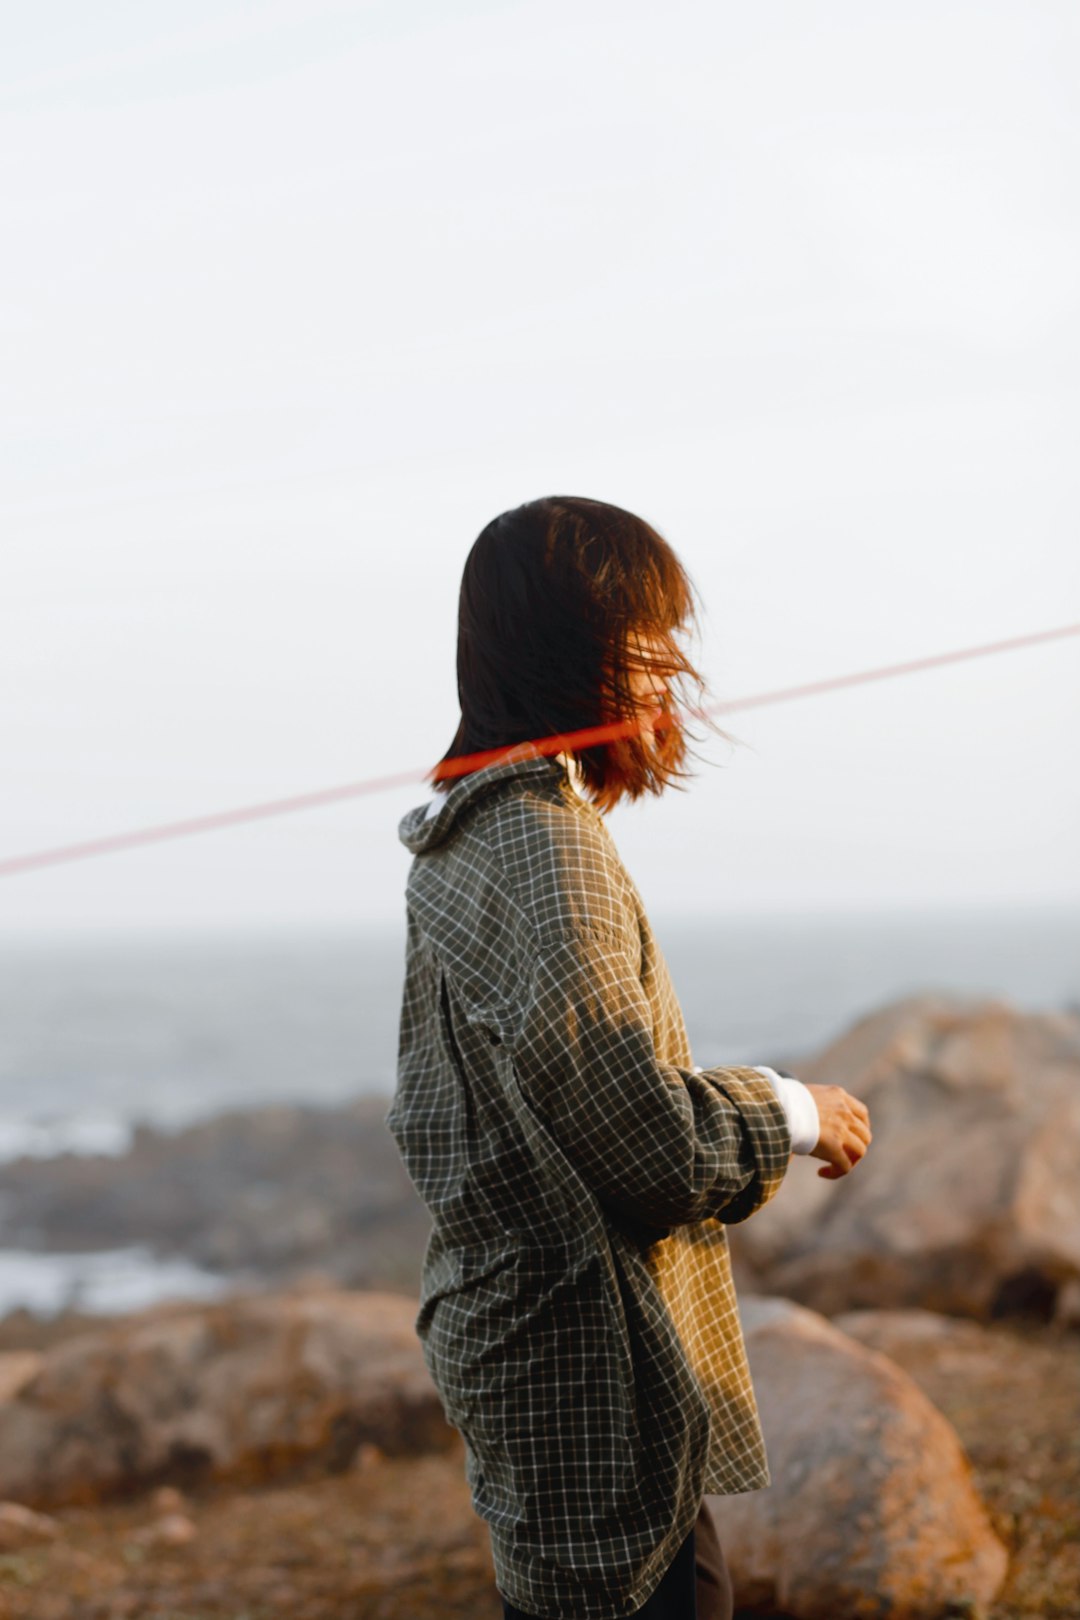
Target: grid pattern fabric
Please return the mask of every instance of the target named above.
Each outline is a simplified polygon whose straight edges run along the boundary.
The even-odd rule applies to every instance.
[[[462,1433],[473,1506],[489,1527],[497,1587],[515,1607],[546,1620],[612,1620],[642,1607],[696,1520],[703,1494],[753,1491],[771,1483],[733,1287],[726,1230],[773,1197],[791,1160],[791,1129],[770,1082],[751,1067],[695,1068],[675,991],[639,896],[599,812],[575,791],[559,761],[537,757],[487,767],[455,783],[434,815],[419,806],[401,819],[398,835],[413,855],[406,892],[407,941],[396,1089],[386,1120],[413,1184],[432,1216],[415,1329],[448,1419]]]

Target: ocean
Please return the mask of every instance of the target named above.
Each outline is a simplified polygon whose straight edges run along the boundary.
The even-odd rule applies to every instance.
[[[0,939],[0,1156],[124,1152],[139,1120],[170,1130],[228,1109],[278,1101],[336,1104],[362,1093],[392,1094],[404,949],[404,925],[346,933],[82,935]],[[1080,908],[1015,909],[707,918],[652,918],[679,994],[697,1064],[768,1063],[797,1072],[798,1058],[820,1047],[875,1007],[924,990],[1003,998],[1022,1009],[1080,1008]],[[128,1250],[98,1257],[26,1255],[0,1249],[0,1313],[22,1302],[45,1312],[77,1291],[88,1309],[124,1309],[162,1295],[214,1293],[221,1283],[190,1268],[166,1270],[147,1253]]]

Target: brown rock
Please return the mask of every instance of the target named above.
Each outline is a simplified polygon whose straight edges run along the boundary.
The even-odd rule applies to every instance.
[[[152,1493],[151,1500],[156,1510],[161,1513],[182,1512],[186,1504],[186,1499],[182,1492],[171,1486],[160,1486]]]
[[[378,1446],[370,1442],[364,1442],[358,1448],[354,1459],[353,1466],[358,1469],[369,1469],[377,1466],[384,1461],[385,1455]]]
[[[0,1505],[0,1550],[12,1551],[25,1546],[53,1540],[60,1534],[61,1526],[56,1519],[34,1511],[19,1502],[3,1501]]]
[[[139,1545],[148,1546],[176,1547],[186,1545],[196,1538],[197,1528],[194,1522],[184,1514],[174,1512],[163,1515],[135,1533],[134,1539]]]
[[[1064,1327],[1075,1328],[1080,1327],[1080,1278],[1073,1278],[1066,1283],[1057,1296],[1055,1312],[1055,1320]]]
[[[14,1398],[22,1387],[39,1371],[42,1359],[40,1353],[33,1351],[13,1351],[0,1354],[0,1403]]]
[[[860,1616],[860,1620],[936,1620],[945,1612],[989,1603],[1005,1578],[1007,1558],[973,1484],[970,1464],[952,1427],[906,1374],[880,1353],[863,1348],[823,1318],[783,1299],[749,1298],[740,1309],[773,1482],[767,1489],[738,1496],[709,1496],[740,1608],[788,1614],[795,1620],[835,1620],[838,1615]]]
[[[1080,1018],[1066,1013],[1020,1013],[1003,1003],[923,995],[873,1013],[814,1058],[787,1064],[803,1080],[842,1085],[868,1104],[874,1139],[864,1159],[839,1182],[819,1177],[820,1160],[796,1156],[777,1198],[730,1234],[739,1276],[763,1292],[784,1294],[827,1314],[849,1309],[922,1307],[980,1318],[1016,1313],[1052,1316],[1057,1294],[1080,1273]]]
[[[447,1424],[414,1331],[416,1303],[404,1296],[307,1290],[296,1294],[256,1295],[163,1314],[146,1313],[60,1343],[43,1353],[40,1369],[0,1409],[0,1493],[36,1505],[94,1501],[107,1495],[210,1478],[254,1482],[283,1475],[345,1470],[364,1441],[392,1455],[452,1446],[457,1433]]]
[[[862,1309],[843,1313],[832,1319],[835,1327],[863,1345],[896,1360],[916,1349],[930,1347],[939,1362],[958,1370],[973,1358],[982,1360],[996,1349],[986,1330],[978,1322],[958,1319],[945,1314],[917,1308],[898,1310]]]

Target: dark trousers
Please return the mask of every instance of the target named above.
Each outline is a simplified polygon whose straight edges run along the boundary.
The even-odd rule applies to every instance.
[[[697,1520],[659,1584],[642,1607],[634,1613],[634,1620],[732,1620],[733,1608],[732,1586],[711,1512],[703,1500]],[[537,1620],[514,1607],[503,1597],[504,1620]]]

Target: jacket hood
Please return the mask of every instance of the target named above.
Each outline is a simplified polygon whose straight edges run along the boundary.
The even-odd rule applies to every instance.
[[[413,808],[402,817],[398,825],[398,838],[414,854],[421,854],[437,847],[453,836],[463,811],[489,792],[520,779],[533,779],[535,785],[569,782],[565,765],[557,757],[531,756],[524,759],[500,762],[481,768],[457,780],[446,794],[435,795],[439,807],[428,814],[431,799]]]

